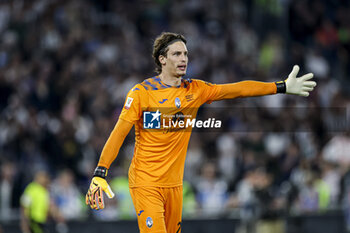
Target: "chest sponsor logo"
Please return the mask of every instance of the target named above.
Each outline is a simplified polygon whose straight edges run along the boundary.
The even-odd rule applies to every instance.
[[[185,114],[180,111],[174,114],[163,114],[159,110],[155,111],[143,111],[143,129],[154,129],[158,130],[160,129],[164,130],[164,133],[188,129],[190,130],[193,128],[221,128],[222,121],[213,118],[209,118],[206,120],[198,120],[190,115]]]
[[[160,129],[161,127],[161,114],[158,109],[156,112],[149,112],[147,111],[143,112],[143,128],[146,129]]]

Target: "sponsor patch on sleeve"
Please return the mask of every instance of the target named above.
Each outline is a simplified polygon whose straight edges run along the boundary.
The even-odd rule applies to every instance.
[[[129,97],[127,99],[124,107],[126,108],[124,109],[129,109],[130,108],[133,101],[133,98]]]

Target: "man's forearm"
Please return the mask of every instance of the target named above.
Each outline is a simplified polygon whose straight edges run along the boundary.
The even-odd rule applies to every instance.
[[[114,161],[125,139],[125,138],[131,129],[133,125],[133,124],[129,122],[122,119],[119,119],[116,125],[108,139],[102,151],[99,161],[98,166],[104,167],[108,169],[113,161]]]
[[[275,94],[277,93],[277,88],[275,83],[271,82],[248,81],[247,81],[243,81],[235,83],[217,85],[221,88],[219,92],[216,100],[230,99],[242,97],[246,97],[261,96]]]
[[[288,76],[288,77],[285,81],[273,82],[246,81],[244,81],[235,83],[218,85],[217,86],[219,89],[218,93],[215,97],[215,99],[211,99],[211,101],[236,98],[243,97],[248,97],[269,95],[279,93],[283,93],[297,95],[307,97],[314,88],[316,86],[316,82],[310,80],[313,78],[313,74],[311,73],[306,74],[300,77],[296,77],[299,71],[299,66],[295,65],[292,71]]]
[[[111,164],[115,159],[122,145],[125,138],[131,129],[133,125],[131,122],[121,119],[119,119],[117,123],[107,141],[102,151],[98,165],[95,170],[89,189],[85,197],[85,201],[88,206],[89,204],[91,208],[96,210],[101,209],[105,207],[104,203],[103,192],[110,198],[114,198],[114,193],[108,184],[106,180],[107,172]]]

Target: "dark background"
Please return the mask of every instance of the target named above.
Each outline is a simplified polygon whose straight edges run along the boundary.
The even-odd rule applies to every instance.
[[[75,212],[74,216],[66,214],[66,222],[135,219],[130,201],[111,201],[109,211],[96,213],[87,209],[83,203],[85,194],[102,148],[117,120],[128,91],[135,84],[155,75],[151,54],[153,39],[164,30],[184,34],[188,41],[189,61],[187,77],[200,79],[214,83],[226,83],[244,80],[275,81],[286,79],[294,64],[301,66],[300,75],[313,71],[318,85],[308,98],[280,95],[217,102],[200,110],[200,117],[214,117],[224,121],[222,132],[199,131],[192,134],[185,170],[185,180],[188,185],[188,194],[184,204],[184,219],[229,218],[258,222],[265,219],[281,220],[281,217],[325,214],[329,211],[337,211],[340,221],[350,215],[350,139],[349,135],[350,15],[350,1],[295,0],[277,1],[256,0],[178,1],[163,0],[145,1],[22,0],[4,1],[0,3],[0,160],[1,167],[0,210],[0,224],[6,226],[10,224],[18,226],[20,197],[36,172],[43,169],[49,172],[52,182],[50,191],[54,202],[65,212]],[[134,140],[132,132],[126,139],[118,157],[111,167],[109,179],[119,178],[124,181],[132,156]],[[124,194],[125,184],[115,183],[116,193]],[[74,195],[63,196],[64,190],[70,190]],[[328,197],[324,203],[319,202],[321,195]],[[124,200],[119,195],[116,200]],[[59,198],[67,198],[65,203]],[[64,179],[62,173],[68,174]]]

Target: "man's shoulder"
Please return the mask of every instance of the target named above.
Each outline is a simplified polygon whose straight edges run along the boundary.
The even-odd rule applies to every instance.
[[[199,85],[197,84],[200,84],[204,82],[204,81],[199,79],[193,78],[189,80],[191,80],[191,83]]]
[[[34,194],[43,190],[45,190],[45,188],[37,183],[36,182],[32,182],[30,183],[26,186],[26,187],[24,192],[28,194]]]
[[[151,91],[164,89],[173,87],[162,82],[160,78],[158,76],[154,76],[154,77],[147,78],[141,82],[135,85],[132,89],[134,91],[138,90],[142,90]],[[200,79],[192,78],[183,78],[181,82],[185,84],[184,87],[187,87],[188,85],[200,87],[210,86],[215,85],[211,83]]]
[[[163,84],[158,76],[152,76],[154,77],[147,78],[139,84],[141,87],[147,91],[154,90],[158,90],[170,87],[169,85]]]
[[[148,78],[140,82],[135,84],[130,90],[130,92],[142,92],[146,90],[146,91],[150,89],[150,83],[152,86],[152,78]]]
[[[158,76],[152,76],[154,77],[147,78],[142,81],[141,82],[134,85],[130,91],[131,92],[143,92],[154,91],[163,89],[168,88],[172,87],[171,86],[163,83]]]
[[[210,82],[198,79],[191,79],[191,83],[194,85],[199,86],[211,86],[215,84],[210,83]]]

